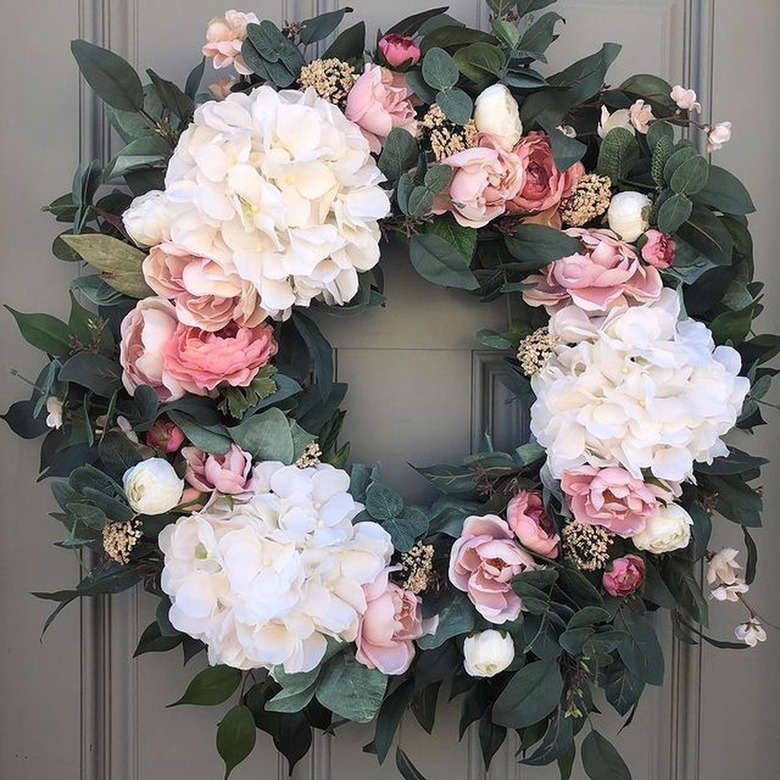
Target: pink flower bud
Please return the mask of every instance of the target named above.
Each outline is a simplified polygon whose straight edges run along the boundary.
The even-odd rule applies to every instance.
[[[171,453],[177,451],[184,441],[184,434],[182,430],[167,418],[159,418],[146,434],[145,439],[147,445],[160,452]]]
[[[720,122],[708,129],[708,143],[707,152],[713,152],[719,150],[727,142],[731,139],[732,133],[732,123],[728,121],[724,122]]]
[[[635,592],[643,583],[645,576],[645,564],[642,558],[636,555],[629,554],[613,561],[611,569],[603,574],[602,585],[609,594],[615,597],[626,597]]]
[[[385,35],[380,39],[378,44],[381,51],[388,64],[393,67],[397,67],[406,64],[413,66],[419,61],[421,54],[421,50],[412,37],[391,33]]]
[[[656,229],[649,229],[645,234],[646,242],[641,249],[641,257],[650,265],[659,269],[665,269],[672,265],[675,255],[676,249],[676,245],[669,235]]]

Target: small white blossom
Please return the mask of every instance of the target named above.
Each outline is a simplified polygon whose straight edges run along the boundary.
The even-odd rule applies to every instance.
[[[601,111],[601,116],[598,128],[598,135],[603,139],[612,130],[618,128],[624,128],[635,134],[635,129],[632,123],[629,109],[619,109],[611,114],[606,106],[602,106]]]
[[[701,105],[697,100],[697,93],[692,89],[687,89],[681,85],[676,85],[671,91],[670,96],[679,108],[683,110],[701,112]]]
[[[722,584],[712,589],[711,595],[715,600],[720,601],[738,602],[740,594],[749,592],[749,587],[746,583],[739,581],[729,584]]]
[[[755,647],[757,643],[766,641],[767,637],[766,633],[758,620],[754,618],[747,622],[739,625],[735,629],[735,635],[737,639],[744,642],[750,647]]]
[[[464,669],[471,677],[492,677],[508,668],[514,660],[515,654],[514,642],[510,635],[494,629],[490,629],[468,637],[464,641]]]
[[[62,427],[63,423],[63,409],[64,405],[63,400],[54,396],[49,396],[46,401],[46,411],[47,409],[46,425],[51,428],[58,429]]]

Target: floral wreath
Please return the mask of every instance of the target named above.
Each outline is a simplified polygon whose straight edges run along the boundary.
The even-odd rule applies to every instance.
[[[744,598],[756,571],[756,547],[748,530],[760,525],[761,494],[753,484],[764,461],[723,442],[728,431],[760,426],[780,336],[753,333],[763,285],[753,280],[749,193],[734,176],[697,152],[696,137],[713,152],[730,139],[731,123],[699,124],[696,93],[647,74],[605,87],[606,72],[621,48],[613,43],[552,76],[536,71],[562,20],[546,0],[490,1],[490,32],[468,28],[438,8],[408,17],[383,33],[367,56],[363,21],[336,33],[349,7],[284,27],[235,10],[209,22],[203,59],[181,89],[150,70],[147,85],[121,57],[81,40],[71,46],[79,67],[126,146],[109,162],[89,161],[77,170],[72,190],[46,207],[67,229],[54,240],[53,255],[97,270],[72,280],[70,319],[11,311],[25,340],[48,355],[29,399],[15,402],[3,418],[23,438],[43,436],[40,474],[50,482],[66,534],[60,546],[80,551],[88,572],[72,590],[35,594],[59,603],[46,625],[72,600],[142,586],[160,601],[136,653],[183,650],[185,662],[206,649],[210,666],[197,674],[177,704],[229,705],[215,741],[228,773],[252,751],[257,728],[270,734],[292,766],[308,751],[313,728],[332,731],[340,721],[376,722],[371,749],[383,762],[407,707],[430,732],[442,683],[462,702],[461,732],[476,722],[486,767],[511,728],[519,734],[522,764],[557,764],[568,779],[577,752],[590,779],[631,777],[615,748],[592,724],[594,687],[630,721],[645,685],[661,685],[665,660],[649,614],[666,608],[679,638],[727,647],[753,646],[767,638],[760,617]],[[330,346],[305,309],[351,314],[384,303],[379,241],[393,237],[407,244],[411,264],[427,282],[462,289],[486,301],[509,295],[516,315],[508,333],[479,332],[479,341],[504,353],[517,402],[530,404],[532,440],[510,453],[494,451],[489,438],[462,464],[418,468],[443,495],[430,506],[410,506],[367,465],[347,464],[349,445],[338,442],[346,385],[334,381]],[[707,636],[707,591],[718,601],[742,602],[749,614],[730,643]],[[713,514],[742,526],[748,558],[743,572],[734,549],[708,550]],[[234,74],[199,92],[206,60]],[[395,761],[405,779],[423,777],[399,747]],[[705,588],[695,575],[705,562]]]

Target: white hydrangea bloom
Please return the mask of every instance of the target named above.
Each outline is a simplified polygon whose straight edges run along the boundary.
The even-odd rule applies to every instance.
[[[169,164],[165,182],[165,201],[155,210],[155,217],[166,216],[169,223],[165,238],[194,254],[215,260],[229,273],[236,273],[257,288],[261,306],[277,318],[285,318],[293,305],[308,306],[313,299],[341,305],[354,297],[358,289],[357,273],[371,269],[379,261],[379,220],[390,212],[388,196],[379,186],[383,177],[358,126],[348,120],[337,107],[317,96],[313,90],[277,92],[265,85],[248,94],[235,93],[220,101],[206,102],[196,110],[192,125],[182,134]]]
[[[677,483],[693,477],[693,462],[711,462],[714,457],[727,454],[727,449],[721,438],[734,426],[750,386],[748,378],[738,376],[741,365],[739,354],[732,347],[716,346],[706,325],[691,320],[679,321],[680,305],[676,292],[666,289],[657,303],[613,310],[606,316],[589,320],[586,314],[568,307],[552,315],[550,332],[565,341],[531,381],[537,399],[531,410],[531,429],[541,445],[546,448],[550,472],[559,479],[564,470],[582,465],[623,467],[640,479],[645,468],[659,479]]]
[[[363,585],[370,583],[388,564],[394,548],[387,532],[374,522],[351,523],[364,507],[350,496],[348,473],[325,464],[303,469],[267,461],[255,469],[250,498],[219,497],[198,512],[162,529],[158,543],[165,556],[161,587],[171,598],[170,620],[177,629],[207,643],[210,664],[222,663],[241,669],[281,666],[289,673],[312,670],[323,659],[327,635],[345,641],[355,641],[359,619],[366,607]]]

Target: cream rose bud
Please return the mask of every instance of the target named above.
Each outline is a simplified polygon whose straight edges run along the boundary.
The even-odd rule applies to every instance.
[[[471,677],[492,677],[508,668],[514,660],[515,652],[513,637],[498,630],[491,629],[468,637],[464,642],[464,668]]]
[[[184,487],[184,481],[178,477],[173,467],[167,460],[160,458],[150,458],[139,463],[127,470],[123,477],[124,492],[132,509],[140,514],[149,515],[159,515],[173,509],[180,501]]]
[[[690,542],[692,519],[686,510],[678,504],[671,503],[665,506],[660,507],[657,513],[647,519],[645,530],[631,538],[636,548],[654,554],[659,554],[669,552],[687,547]]]
[[[512,150],[522,136],[523,128],[519,113],[518,103],[504,84],[494,84],[483,91],[475,100],[474,119],[478,131],[491,135],[501,147],[508,151]]]
[[[620,237],[624,242],[633,243],[649,228],[649,216],[652,205],[650,199],[645,195],[637,192],[629,191],[618,193],[612,197],[608,211],[607,216],[610,229]]]
[[[165,193],[158,190],[152,190],[136,198],[122,216],[125,229],[132,240],[140,246],[152,247],[169,239],[170,220]]]

